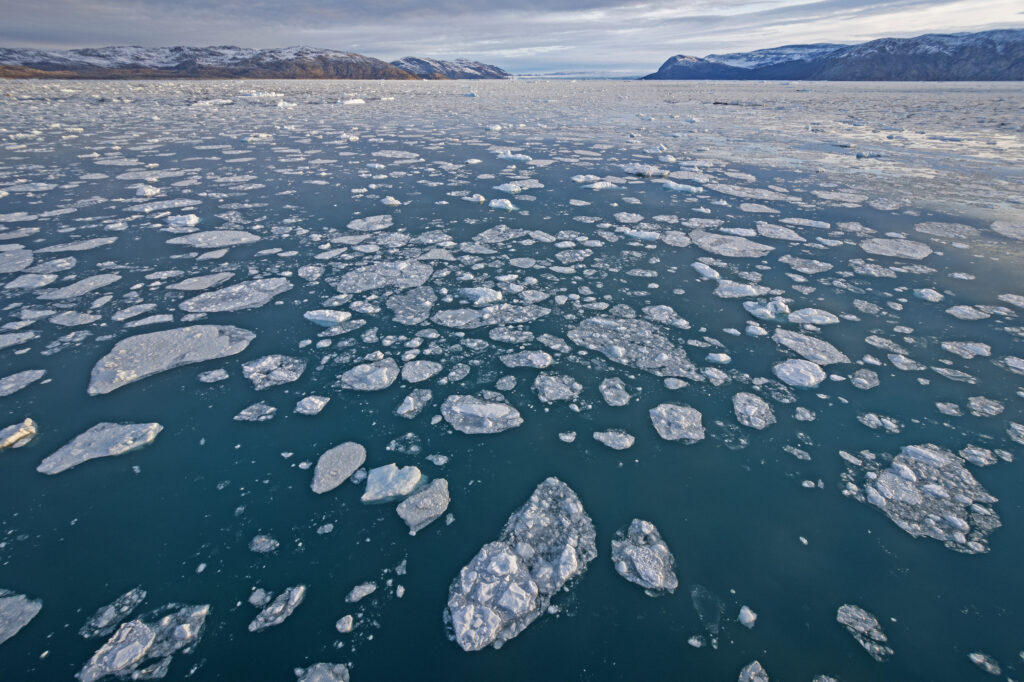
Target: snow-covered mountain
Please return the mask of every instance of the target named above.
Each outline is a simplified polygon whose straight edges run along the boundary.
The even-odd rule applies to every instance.
[[[16,77],[131,78],[330,78],[413,79],[417,77],[384,61],[355,53],[305,47],[293,47],[261,50],[231,46],[146,48],[134,46],[113,46],[109,47],[68,50],[0,49],[0,76]]]
[[[457,59],[453,61],[449,61],[412,57],[405,57],[390,64],[422,78],[473,79],[501,79],[510,78],[511,74],[495,66],[465,59]]]
[[[751,80],[920,80],[943,81],[972,80],[1024,80],[1024,28],[944,35],[932,34],[905,39],[886,38],[849,46],[827,44],[793,45],[745,53],[710,55],[704,58],[677,55],[667,60],[657,72],[643,78],[652,80],[696,79]]]
[[[707,55],[704,59],[710,62],[741,68],[757,68],[785,62],[801,60],[806,61],[817,58],[848,46],[840,44],[823,43],[806,45],[793,45],[764,49],[743,53],[715,54]]]

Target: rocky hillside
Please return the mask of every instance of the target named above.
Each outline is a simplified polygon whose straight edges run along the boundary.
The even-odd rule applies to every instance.
[[[503,79],[510,78],[511,74],[498,67],[465,59],[459,59],[452,61],[447,61],[413,57],[407,57],[391,62],[393,66],[403,69],[421,78],[434,79],[438,78],[453,79]]]
[[[747,53],[712,55],[702,58],[678,55],[667,60],[657,72],[644,77],[648,80],[683,80],[706,79],[735,80],[813,80],[986,81],[1024,80],[1024,29],[945,35],[927,35],[906,39],[887,38],[849,46],[827,44],[786,46]]]
[[[198,78],[373,79],[417,79],[416,75],[380,60],[354,53],[301,47],[259,50],[226,46],[196,48],[186,47],[150,48],[121,46],[68,51],[0,48],[0,77],[85,78]]]

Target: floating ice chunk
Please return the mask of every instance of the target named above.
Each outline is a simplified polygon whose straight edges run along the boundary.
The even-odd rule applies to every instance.
[[[268,355],[242,365],[242,372],[244,377],[252,382],[255,390],[259,391],[275,386],[296,381],[301,377],[306,365],[306,361],[301,359],[282,355]]]
[[[395,411],[396,415],[409,419],[416,417],[431,400],[433,396],[432,391],[425,389],[415,389],[406,396]]]
[[[627,580],[642,587],[649,596],[659,596],[666,593],[672,593],[678,586],[678,580],[674,571],[675,559],[653,523],[635,518],[626,529],[619,530],[611,544],[611,557],[614,567],[618,574]]]
[[[615,450],[624,450],[630,448],[635,442],[635,437],[624,430],[618,429],[611,429],[593,433],[593,438],[604,445]]]
[[[101,358],[93,368],[88,389],[89,395],[106,394],[125,385],[152,375],[182,366],[235,355],[244,350],[255,337],[252,332],[232,326],[199,325],[136,335],[119,341],[108,354]]]
[[[151,443],[162,430],[162,425],[155,423],[146,423],[124,424],[101,422],[82,433],[43,460],[38,466],[36,470],[41,473],[52,475],[60,473],[92,459],[121,455],[131,452]]]
[[[775,416],[769,404],[757,395],[745,392],[734,394],[732,399],[734,411],[737,419],[741,425],[760,430],[764,429],[777,422]]]
[[[37,297],[42,300],[64,300],[72,298],[76,298],[109,285],[122,279],[120,275],[109,273],[84,278],[64,287],[56,289],[49,289],[40,293]]]
[[[484,287],[461,288],[458,293],[467,298],[475,305],[479,306],[490,305],[501,301],[503,297],[501,292],[494,289]]]
[[[296,668],[294,671],[297,679],[296,682],[349,682],[350,678],[348,668],[342,664],[320,662],[306,668]]]
[[[33,383],[45,377],[46,371],[37,369],[38,370],[26,370],[9,375],[0,379],[0,397],[4,397],[12,395],[22,390]]]
[[[328,309],[318,309],[305,312],[302,316],[307,320],[323,327],[335,327],[347,321],[352,317],[351,313],[347,311]]]
[[[29,623],[42,609],[42,601],[29,599],[25,595],[17,594],[5,589],[0,589],[0,646],[15,635]]]
[[[791,359],[774,365],[772,371],[779,379],[788,385],[803,388],[812,388],[823,382],[827,375],[819,365],[809,361],[800,359]]]
[[[862,390],[868,390],[878,386],[880,383],[877,373],[871,370],[865,369],[858,369],[851,377],[851,384],[855,387]]]
[[[386,302],[387,307],[393,312],[395,323],[409,325],[419,325],[428,319],[432,308],[437,298],[432,288],[428,286],[418,286],[410,289],[406,292],[390,296]]]
[[[601,316],[587,319],[568,331],[568,337],[576,344],[601,353],[615,363],[644,370],[661,377],[677,377],[700,381],[700,376],[682,348],[678,348],[661,333],[659,326],[643,320],[614,318]]]
[[[970,661],[983,671],[991,675],[998,676],[1002,675],[1002,670],[997,660],[986,654],[979,652],[973,652],[968,655]]]
[[[835,315],[826,311],[814,308],[805,308],[789,313],[788,318],[789,322],[795,324],[803,324],[824,325],[837,324],[841,320]]]
[[[139,586],[118,597],[113,603],[99,608],[83,625],[79,631],[79,635],[86,639],[96,637],[109,635],[140,605],[147,595],[146,591]]]
[[[820,365],[827,365],[837,363],[849,363],[850,361],[848,357],[826,341],[795,332],[783,329],[777,329],[772,338],[778,344],[796,352],[804,358]]]
[[[122,624],[114,634],[93,656],[76,676],[82,682],[94,682],[108,676],[115,676],[133,679],[156,679],[166,676],[174,654],[178,652],[190,653],[201,638],[210,609],[209,605],[185,606],[170,604],[139,619]],[[156,661],[148,666],[142,666],[149,661]]]
[[[512,406],[502,402],[489,402],[472,396],[462,395],[450,395],[441,406],[442,417],[455,429],[465,434],[487,434],[498,433],[521,425],[523,420],[518,411]]]
[[[414,466],[399,467],[393,463],[372,469],[368,472],[365,491],[361,497],[363,503],[386,501],[404,497],[413,492],[421,483],[422,475],[419,469]]]
[[[443,369],[443,365],[437,362],[426,360],[414,360],[404,364],[401,371],[401,376],[403,380],[409,383],[417,383],[428,380],[437,374]]]
[[[583,573],[597,554],[595,528],[574,491],[556,478],[549,478],[538,486],[526,503],[510,517],[498,541],[485,545],[451,584],[445,619],[456,642],[466,651],[475,651],[490,646],[499,648],[520,633],[547,610],[552,597],[570,581]]]
[[[320,413],[330,401],[329,397],[314,395],[304,397],[298,401],[294,409],[294,413],[310,416],[314,416]]]
[[[101,237],[62,244],[53,245],[34,250],[37,253],[53,253],[76,252],[90,250],[104,246],[110,245],[117,241],[118,237]]]
[[[331,491],[343,483],[366,461],[366,450],[362,445],[352,442],[347,442],[331,448],[320,456],[315,467],[311,488],[314,493],[321,494]]]
[[[355,603],[374,593],[377,589],[377,585],[372,582],[366,582],[353,587],[346,597],[345,601],[351,603]]]
[[[518,161],[528,162],[534,160],[529,155],[514,153],[510,150],[507,149],[497,152],[497,160]]]
[[[217,249],[232,246],[252,243],[260,241],[260,237],[250,232],[239,230],[209,230],[211,231],[195,232],[167,240],[167,244],[189,246],[204,249]]]
[[[860,244],[861,249],[871,254],[914,260],[922,260],[932,253],[932,249],[926,244],[906,239],[878,238],[863,240]]]
[[[0,451],[10,448],[20,448],[29,443],[37,434],[38,427],[32,418],[27,418],[23,421],[0,429]]]
[[[629,163],[621,166],[625,173],[642,177],[651,177],[668,175],[668,171],[663,170],[653,165],[637,163]]]
[[[738,682],[769,682],[769,676],[761,664],[755,660],[743,668],[739,673]]]
[[[57,280],[57,275],[53,274],[23,274],[10,281],[4,285],[4,289],[23,290],[29,290],[41,288],[47,286]]]
[[[753,628],[757,619],[757,615],[749,606],[743,605],[740,610],[738,618],[739,622],[745,627],[749,629]]]
[[[221,272],[207,275],[202,275],[193,277],[168,285],[168,289],[183,291],[201,291],[216,286],[225,282],[233,277],[233,272]]]
[[[569,376],[546,373],[539,373],[535,379],[533,387],[541,401],[545,403],[550,403],[558,401],[570,401],[578,397],[583,387],[576,380]]]
[[[689,236],[693,244],[705,251],[718,255],[728,257],[753,258],[760,258],[773,251],[774,247],[759,243],[743,237],[731,235],[713,234],[699,230],[694,230]]]
[[[968,305],[957,305],[946,309],[946,313],[958,319],[968,321],[975,321],[989,318],[991,314],[974,306]]]
[[[622,379],[618,378],[608,378],[603,380],[599,386],[599,389],[606,403],[610,406],[618,407],[627,405],[631,399]]]
[[[385,206],[391,207],[395,207],[403,205],[401,201],[392,196],[388,195],[381,200],[381,204]]]
[[[385,230],[389,228],[393,225],[393,219],[391,215],[377,215],[368,217],[355,219],[348,223],[348,229],[361,232],[373,232]]]
[[[262,401],[245,408],[233,417],[235,421],[258,422],[268,421],[276,415],[278,409]]]
[[[2,349],[13,346],[19,345],[36,338],[38,336],[33,332],[14,332],[12,333],[0,333],[0,349]]]
[[[728,299],[764,296],[772,290],[768,287],[742,282],[738,282],[724,279],[720,279],[718,285],[713,293],[718,297]]]
[[[179,307],[184,311],[195,313],[228,312],[256,308],[263,306],[282,293],[290,290],[293,286],[286,277],[274,277],[276,278],[257,279],[206,292],[182,302]]]
[[[262,554],[270,553],[276,551],[279,547],[281,543],[271,536],[263,534],[255,535],[250,541],[248,549],[252,552]]]
[[[377,263],[347,271],[334,285],[339,293],[360,293],[371,290],[381,288],[407,289],[423,285],[433,273],[433,269],[429,264],[408,260],[404,261]]]
[[[19,272],[27,268],[33,263],[34,259],[33,251],[25,248],[17,248],[7,251],[0,251],[0,274],[6,274]]]
[[[649,415],[653,425],[659,436],[665,440],[672,441],[682,441],[687,444],[692,444],[704,439],[705,433],[702,423],[702,414],[693,407],[667,403],[663,403],[650,410]]]
[[[502,355],[499,359],[506,367],[513,368],[524,368],[543,369],[549,367],[553,362],[552,356],[546,352],[534,350],[535,351],[524,351]]]
[[[396,507],[396,512],[409,527],[411,536],[413,535],[444,514],[450,502],[448,482],[444,478],[434,480],[424,488],[405,499]]]
[[[922,289],[915,289],[914,292],[915,297],[925,301],[934,303],[942,301],[944,299],[944,295],[933,289],[926,288]]]
[[[303,601],[307,590],[305,585],[300,584],[286,589],[260,612],[248,625],[248,631],[253,632],[258,632],[283,623]]]
[[[516,206],[509,200],[504,198],[499,199],[494,199],[489,202],[489,208],[511,211],[517,210]]]
[[[200,373],[197,378],[201,383],[216,383],[228,379],[230,375],[225,369],[218,369]]]
[[[850,604],[843,604],[838,609],[836,619],[875,660],[881,662],[893,654],[893,650],[886,644],[888,640],[875,616],[860,607]]]
[[[846,492],[879,508],[900,528],[915,537],[930,537],[943,542],[945,546],[956,551],[971,554],[987,552],[987,535],[1002,525],[992,506],[997,500],[982,487],[954,454],[933,444],[904,446],[889,468],[875,472],[872,468],[862,491],[850,483]]]
[[[385,389],[392,385],[399,375],[399,368],[395,360],[390,357],[370,363],[359,364],[343,373],[340,379],[342,387],[350,390],[367,391],[375,391]]]

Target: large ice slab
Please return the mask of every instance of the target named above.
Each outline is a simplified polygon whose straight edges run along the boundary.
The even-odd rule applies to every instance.
[[[498,540],[485,545],[452,583],[445,615],[455,641],[467,652],[491,646],[499,648],[520,633],[547,610],[552,597],[570,581],[583,573],[597,555],[595,528],[575,492],[559,479],[552,477],[541,483],[525,504],[510,517]]]
[[[666,593],[672,593],[678,586],[678,580],[674,571],[675,559],[654,524],[646,520],[634,519],[627,528],[619,530],[611,544],[611,558],[617,573],[625,579],[642,587],[649,596],[656,596]]]
[[[455,429],[467,434],[492,434],[520,426],[524,422],[517,409],[506,403],[487,401],[473,396],[461,395],[450,395],[441,406],[442,417]]]
[[[121,455],[131,452],[151,443],[162,430],[162,425],[155,423],[143,423],[127,424],[102,422],[92,427],[75,438],[47,457],[38,465],[37,472],[52,475],[60,473],[93,459]]]
[[[137,335],[119,341],[109,353],[99,360],[92,370],[88,393],[92,395],[106,394],[125,385],[152,375],[182,366],[234,355],[244,350],[255,337],[252,332],[233,326],[198,325]]]

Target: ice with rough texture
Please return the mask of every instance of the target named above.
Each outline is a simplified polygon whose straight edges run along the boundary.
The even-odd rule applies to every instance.
[[[506,403],[489,401],[466,395],[450,395],[442,405],[441,412],[444,420],[457,430],[467,434],[494,434],[519,426],[524,422],[517,409]]]
[[[42,609],[42,601],[30,599],[24,595],[14,593],[8,590],[0,588],[0,646],[14,636],[28,624]]]
[[[769,682],[769,676],[759,661],[755,660],[744,667],[740,672],[738,678],[738,682]]]
[[[535,379],[533,387],[541,401],[548,404],[559,401],[570,401],[578,397],[584,387],[570,376],[545,373],[539,373]]]
[[[350,390],[363,391],[376,391],[385,389],[392,385],[399,376],[400,370],[395,360],[391,358],[381,360],[370,363],[359,364],[343,373],[340,378],[342,387]]]
[[[132,382],[182,366],[235,355],[243,351],[256,336],[252,332],[233,326],[198,325],[137,335],[119,341],[110,352],[98,361],[92,370],[88,391],[89,395],[105,394]]]
[[[273,277],[275,278],[256,279],[200,294],[181,303],[179,307],[186,312],[199,313],[232,312],[262,307],[279,295],[294,287],[286,277]]]
[[[366,460],[366,450],[362,445],[352,442],[346,442],[327,450],[319,457],[314,470],[314,475],[311,487],[314,493],[321,494],[331,491],[349,478]]]
[[[775,416],[769,404],[757,395],[746,392],[741,392],[734,395],[732,401],[735,414],[737,419],[741,425],[760,430],[764,429],[777,422]]]
[[[0,397],[5,397],[13,394],[23,389],[33,383],[43,378],[46,374],[46,370],[26,370],[0,378]]]
[[[582,574],[597,554],[595,529],[576,493],[559,479],[551,477],[541,483],[522,507],[512,514],[498,540],[485,545],[461,571],[451,585],[445,617],[456,642],[466,651],[475,651],[490,646],[498,649],[520,633],[547,610],[552,597],[573,579]]]
[[[649,521],[633,519],[628,528],[619,530],[611,544],[611,558],[616,571],[625,579],[642,587],[649,596],[658,596],[665,593],[672,593],[678,586],[678,580],[674,571],[675,561],[674,557],[655,526]]]
[[[10,448],[20,448],[29,443],[37,434],[38,428],[34,420],[27,418],[24,421],[0,429],[0,451]]]
[[[663,403],[649,410],[649,415],[653,425],[658,434],[662,439],[670,441],[682,441],[687,444],[692,444],[704,439],[705,435],[701,412],[692,407],[670,403]]]
[[[111,603],[98,609],[83,625],[78,634],[84,638],[90,638],[109,635],[140,605],[147,595],[147,591],[140,587],[136,587],[123,594]]]
[[[686,378],[699,381],[700,376],[682,348],[676,346],[662,334],[658,326],[645,320],[616,318],[601,316],[587,319],[568,331],[568,337],[576,344],[601,353],[610,360],[619,364],[647,371],[657,376]]]
[[[888,640],[881,628],[880,624],[876,617],[862,608],[851,604],[843,604],[838,608],[836,619],[875,660],[881,662],[894,653],[892,649],[886,644]]]
[[[609,406],[618,407],[627,405],[630,401],[630,397],[624,382],[619,378],[605,378],[598,387],[605,401]]]
[[[300,378],[306,366],[306,361],[302,359],[283,355],[277,354],[267,356],[242,364],[242,375],[251,382],[256,390],[260,391],[275,386],[296,381]]]
[[[923,243],[905,239],[879,238],[873,238],[861,242],[860,246],[865,252],[875,255],[880,255],[913,260],[921,260],[932,254],[932,249],[927,245]]]
[[[847,475],[844,493],[879,508],[900,528],[915,537],[930,537],[944,543],[946,547],[962,553],[974,554],[988,552],[987,536],[1002,524],[992,505],[998,500],[988,493],[953,453],[933,444],[904,446],[888,467],[883,469],[879,465],[867,466],[867,479],[861,490]]]
[[[375,263],[348,271],[335,283],[335,287],[339,293],[359,293],[380,288],[391,288],[401,290],[419,287],[425,283],[433,273],[433,268],[428,264],[416,261],[400,261],[394,262]]]
[[[410,535],[414,535],[446,512],[450,501],[448,481],[442,478],[435,480],[419,491],[411,495],[397,505],[396,512],[409,527]]]
[[[170,604],[140,618],[123,623],[104,645],[98,649],[76,676],[82,682],[94,682],[108,676],[132,679],[161,679],[167,675],[174,653],[191,653],[202,636],[206,619],[210,612],[210,605],[190,606]]]
[[[772,338],[776,343],[792,350],[806,359],[819,365],[826,365],[838,363],[850,363],[849,358],[827,341],[788,330],[778,328]]]
[[[772,371],[780,380],[788,385],[801,388],[812,388],[823,382],[827,375],[822,368],[817,364],[808,360],[798,359],[790,359],[773,366]]]
[[[296,676],[296,682],[350,682],[350,677],[348,668],[342,664],[320,662],[305,668],[296,668],[294,672]]]
[[[151,443],[164,428],[158,423],[115,423],[101,422],[76,437],[43,460],[37,467],[36,471],[49,475],[58,474],[93,459],[121,455],[131,452]]]
[[[393,463],[372,469],[368,472],[365,490],[360,499],[364,503],[386,501],[404,497],[410,494],[419,487],[423,478],[421,472],[417,466],[410,466],[400,467]]]
[[[286,589],[272,601],[249,623],[248,628],[249,632],[258,632],[283,623],[303,601],[307,590],[305,585],[300,584]]]

